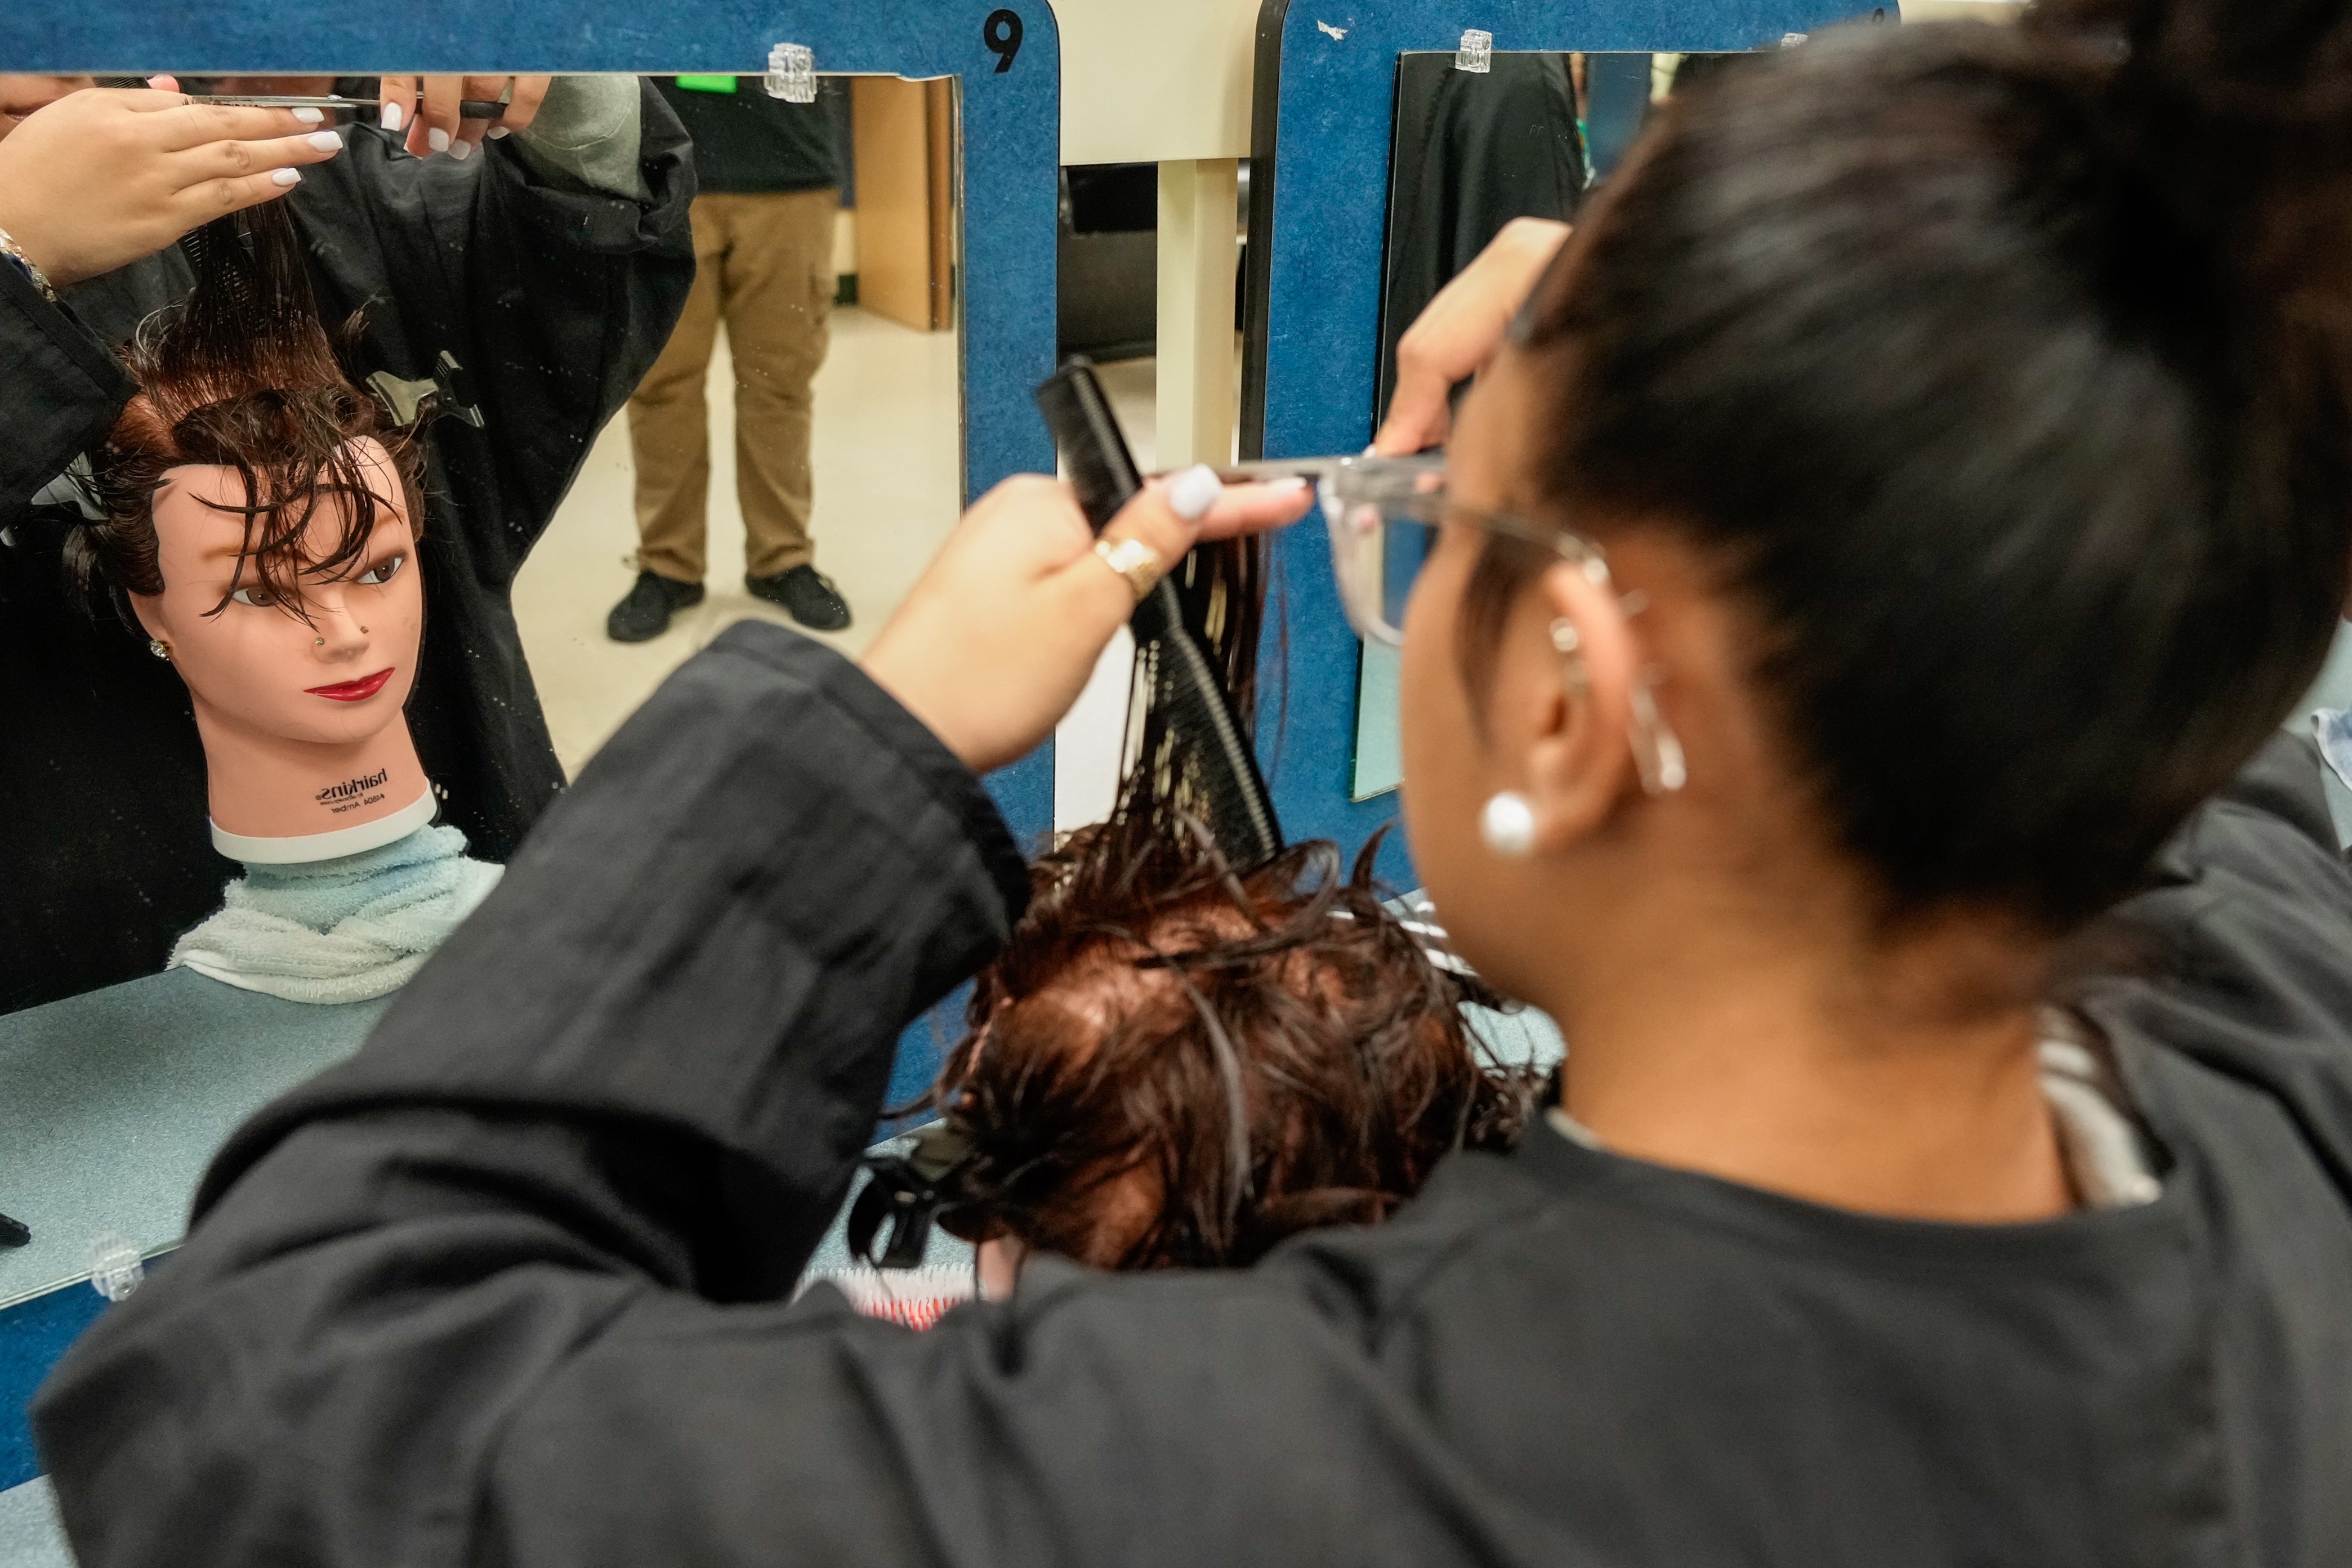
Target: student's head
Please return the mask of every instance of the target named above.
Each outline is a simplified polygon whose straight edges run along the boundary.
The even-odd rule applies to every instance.
[[[1506,989],[1539,997],[1559,962],[1625,963],[1604,938],[1638,906],[1652,935],[1738,927],[1750,948],[1833,927],[1891,946],[1970,932],[1985,1000],[2033,983],[2054,939],[2127,892],[2162,841],[2272,733],[2317,672],[2345,600],[2352,513],[2345,356],[2352,244],[2352,27],[2336,4],[2044,0],[2026,26],[1843,28],[1680,92],[1592,205],[1456,421],[1449,464],[1454,499],[1582,536],[1606,553],[1606,576],[1463,523],[1447,526],[1410,602],[1402,676],[1407,816],[1417,862],[1464,954]],[[1533,808],[1527,853],[1501,853],[1479,830],[1483,803],[1508,789]],[[1680,738],[1688,782],[1644,787],[1636,752],[1659,734]],[[1848,974],[1865,1004],[1877,976]]]
[[[68,545],[68,563],[166,655],[206,718],[278,738],[340,745],[365,738],[397,720],[414,680],[424,605],[415,559],[421,516],[417,450],[347,376],[316,317],[290,226],[273,204],[200,230],[198,283],[189,301],[146,322],[123,355],[138,388],[95,462],[101,517],[78,529]]]
[[[934,1098],[965,1156],[943,1192],[942,1226],[997,1251],[1052,1251],[1109,1269],[1247,1265],[1285,1237],[1315,1226],[1377,1221],[1418,1190],[1437,1161],[1457,1146],[1495,1147],[1516,1138],[1532,1085],[1487,1065],[1462,1025],[1463,986],[1432,964],[1413,933],[1372,892],[1368,854],[1346,880],[1328,842],[1297,846],[1258,872],[1237,877],[1181,822],[1156,829],[1129,820],[1084,831],[1034,868],[1034,898],[1001,956],[979,976],[967,1033],[946,1064]]]

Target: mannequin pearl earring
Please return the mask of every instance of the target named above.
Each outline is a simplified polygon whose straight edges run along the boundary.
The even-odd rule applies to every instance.
[[[1495,794],[1484,806],[1480,819],[1480,835],[1487,849],[1506,859],[1524,859],[1534,850],[1536,825],[1533,810],[1526,798],[1517,791],[1506,790]]]
[[[148,646],[150,652],[154,657],[168,662],[171,658],[171,649],[159,639],[151,638]]]

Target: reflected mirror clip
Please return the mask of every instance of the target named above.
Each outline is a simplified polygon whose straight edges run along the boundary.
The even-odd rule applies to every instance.
[[[1491,73],[1493,35],[1486,30],[1469,29],[1461,34],[1455,61],[1455,70],[1482,74]]]
[[[763,85],[769,96],[798,105],[816,102],[817,88],[813,50],[805,46],[785,43],[772,47]]]

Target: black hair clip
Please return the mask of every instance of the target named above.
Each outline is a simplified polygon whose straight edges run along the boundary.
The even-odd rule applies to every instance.
[[[486,424],[469,375],[448,350],[439,353],[430,380],[404,380],[383,370],[372,373],[366,382],[396,427],[407,429],[434,418],[447,416],[480,429]]]
[[[947,1199],[950,1180],[969,1155],[969,1141],[941,1122],[935,1122],[868,1152],[860,1162],[870,1177],[852,1206],[846,1226],[846,1239],[851,1253],[877,1268],[911,1269],[922,1264],[937,1214]],[[877,1257],[874,1243],[886,1218],[891,1225],[888,1241]]]

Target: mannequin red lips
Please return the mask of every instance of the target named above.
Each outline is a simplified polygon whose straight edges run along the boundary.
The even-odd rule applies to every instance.
[[[336,701],[357,702],[372,697],[390,681],[395,671],[389,667],[359,679],[319,687],[306,689],[309,693]]]

